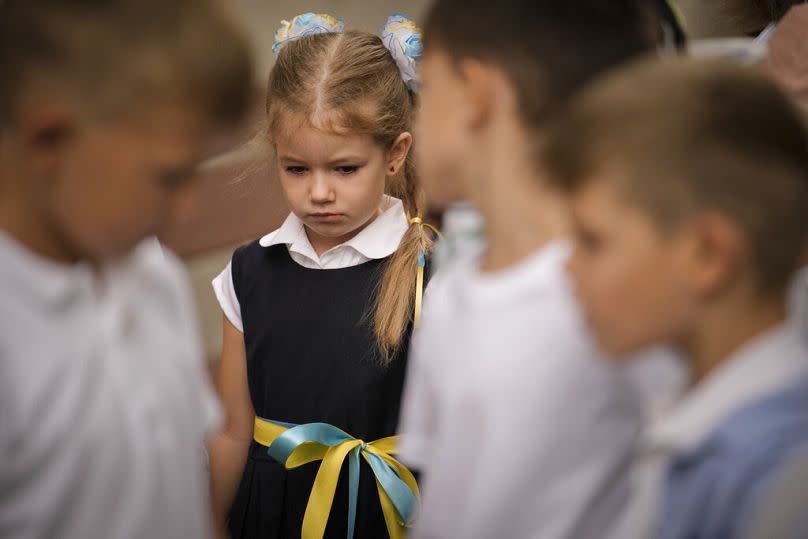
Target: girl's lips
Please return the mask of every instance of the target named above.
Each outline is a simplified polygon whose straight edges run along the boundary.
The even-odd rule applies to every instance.
[[[339,222],[345,219],[345,217],[343,214],[333,213],[316,213],[311,215],[310,213],[309,218],[314,221],[324,223],[330,223]]]

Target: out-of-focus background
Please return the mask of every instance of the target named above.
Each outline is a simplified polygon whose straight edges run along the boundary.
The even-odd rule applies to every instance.
[[[281,20],[308,11],[329,13],[345,19],[348,27],[376,32],[384,23],[388,15],[401,11],[419,21],[430,1],[426,0],[393,1],[389,0],[230,0],[230,4],[250,34],[257,60],[258,78],[255,82],[256,103],[251,123],[241,132],[233,135],[232,145],[244,147],[221,157],[208,164],[202,172],[202,199],[197,213],[190,221],[181,223],[161,239],[186,261],[195,293],[206,352],[211,363],[217,361],[221,346],[222,316],[209,282],[226,266],[235,247],[256,238],[276,228],[286,216],[287,210],[277,183],[267,169],[259,166],[265,160],[260,147],[245,145],[260,124],[263,107],[265,81],[273,62],[272,47],[274,32]],[[739,25],[721,10],[722,0],[680,0],[679,5],[687,22],[689,38],[719,37],[741,35]]]

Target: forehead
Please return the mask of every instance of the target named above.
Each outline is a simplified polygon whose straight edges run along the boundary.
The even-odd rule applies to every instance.
[[[333,124],[320,121],[312,121],[297,115],[291,115],[285,117],[281,127],[273,138],[279,157],[292,157],[309,160],[314,162],[331,160],[343,155],[348,155],[368,157],[375,152],[381,152],[382,148],[370,135],[353,133],[347,130],[336,128]]]
[[[624,215],[641,211],[637,204],[633,202],[626,192],[626,188],[622,178],[617,172],[602,170],[588,176],[576,186],[570,194],[571,205],[574,216],[579,222],[609,224],[621,220]]]

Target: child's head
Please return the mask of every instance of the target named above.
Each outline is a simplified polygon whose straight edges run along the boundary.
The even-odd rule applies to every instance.
[[[302,220],[313,244],[335,246],[358,234],[381,213],[385,193],[402,199],[406,212],[413,218],[421,216],[423,201],[409,153],[412,142],[411,127],[416,99],[406,84],[396,60],[379,36],[359,31],[332,31],[302,37],[284,44],[270,75],[267,98],[268,138],[275,151],[280,179],[292,212]],[[410,228],[387,266],[380,288],[374,328],[387,357],[398,347],[413,311],[413,298],[419,253],[430,251],[432,244],[431,232],[417,225]]]
[[[770,81],[753,69],[714,61],[673,60],[656,63],[643,63],[609,76],[581,94],[549,138],[544,159],[557,183],[572,193],[578,243],[570,267],[589,319],[605,349],[619,356],[653,342],[670,342],[687,348],[690,339],[698,339],[707,315],[744,320],[765,308],[782,305],[785,288],[804,251],[808,233],[808,136],[796,109]]]
[[[3,228],[48,255],[67,260],[98,260],[122,255],[147,235],[153,235],[187,198],[186,183],[194,167],[208,149],[215,130],[238,122],[248,103],[252,78],[247,45],[215,0],[4,0],[0,5],[0,188],[8,206]]]
[[[468,196],[465,185],[478,169],[490,144],[475,139],[492,121],[491,116],[502,96],[497,90],[496,81],[504,78],[515,96],[517,117],[522,131],[532,140],[559,105],[594,76],[635,56],[652,50],[656,42],[654,19],[643,0],[589,0],[581,2],[537,2],[533,0],[520,0],[503,5],[485,0],[436,0],[428,15],[424,30],[425,55],[422,64],[423,89],[421,93],[417,137],[419,167],[430,202],[439,206]]]

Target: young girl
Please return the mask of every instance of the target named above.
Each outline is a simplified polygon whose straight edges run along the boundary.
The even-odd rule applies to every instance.
[[[212,283],[224,313],[224,341],[219,386],[227,412],[226,430],[210,445],[215,513],[220,522],[230,508],[230,531],[233,537],[296,537],[346,537],[399,537],[402,531],[399,523],[408,521],[418,491],[410,474],[390,457],[396,427],[410,330],[420,308],[425,260],[433,244],[433,232],[422,223],[420,194],[409,158],[415,82],[414,67],[421,44],[414,24],[402,16],[390,17],[381,38],[365,32],[343,31],[343,22],[325,15],[305,14],[284,23],[276,35],[277,62],[269,77],[266,136],[274,154],[284,193],[292,212],[281,228],[236,251],[229,266]],[[359,468],[360,455],[371,465]]]

